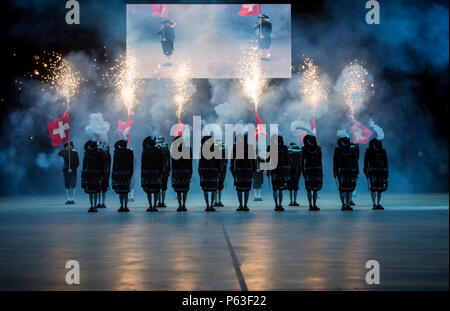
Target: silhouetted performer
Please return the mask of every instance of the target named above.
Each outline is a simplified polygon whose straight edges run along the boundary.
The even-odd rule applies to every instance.
[[[168,19],[166,19],[161,22],[161,25],[157,32],[158,36],[160,34],[163,53],[169,58],[172,54],[174,50],[174,46],[175,32],[174,28],[176,25],[175,21]]]
[[[81,180],[82,186],[85,192],[89,194],[90,206],[88,212],[97,212],[97,203],[98,195],[101,190],[101,184],[103,175],[104,165],[102,151],[99,150],[96,142],[91,140],[90,140],[85,143],[84,148],[85,152],[84,153],[81,176]]]
[[[279,135],[278,138],[278,142],[277,146],[278,150],[278,160],[277,167],[269,172],[272,182],[273,196],[275,204],[275,211],[284,211],[284,208],[282,206],[282,191],[286,189],[288,179],[289,169],[288,150],[286,145],[284,145],[283,137]],[[270,152],[270,144],[267,148],[267,152]],[[270,161],[270,155],[267,160]]]
[[[233,176],[235,189],[236,189],[239,202],[239,206],[236,211],[250,211],[247,205],[249,196],[249,191],[251,190],[253,173],[256,169],[256,165],[255,160],[256,154],[253,146],[248,144],[248,135],[236,134],[236,141],[233,147],[233,158],[231,159],[230,170]],[[243,146],[243,150],[240,150],[242,157],[238,159],[237,157],[238,151],[237,149],[240,145]]]
[[[258,157],[260,156],[258,156],[255,161],[256,169],[253,175],[253,181],[254,197],[254,201],[263,201],[261,193],[264,179],[264,175],[262,170],[260,168],[260,163],[264,161]]]
[[[117,212],[129,212],[128,206],[128,194],[130,191],[130,187],[131,179],[133,175],[134,165],[134,155],[132,150],[127,148],[127,140],[120,140],[115,143],[114,148],[113,164],[112,175],[112,187],[119,196],[120,200],[120,207]]]
[[[216,210],[213,206],[215,199],[215,195],[218,189],[219,177],[220,166],[221,166],[220,160],[213,157],[211,159],[207,159],[204,154],[204,150],[209,150],[212,156],[215,145],[214,145],[212,136],[204,136],[201,141],[201,149],[198,170],[200,178],[200,184],[202,189],[204,193],[204,198],[207,205],[205,211],[208,212],[213,212]]]
[[[217,194],[216,194],[214,206],[218,207],[222,207],[224,206],[221,200],[222,194],[222,192],[224,188],[224,186],[228,164],[227,153],[226,145],[223,143],[219,143],[215,145],[217,146],[215,147],[220,148],[222,154],[222,158],[220,159],[219,180]]]
[[[158,207],[167,207],[165,203],[165,199],[166,195],[168,180],[170,173],[170,152],[168,146],[165,142],[164,137],[160,136],[159,135],[156,139],[156,147],[160,150],[162,158],[162,170],[161,189],[159,195],[159,200]]]
[[[97,208],[106,208],[105,199],[106,201],[106,193],[109,187],[109,183],[111,170],[111,156],[109,148],[109,146],[103,143],[99,143],[98,145],[99,149],[102,154],[103,164],[102,178],[101,185],[101,193],[98,201]]]
[[[67,200],[66,200],[65,204],[75,204],[74,198],[75,190],[77,179],[77,169],[79,165],[79,161],[78,152],[74,151],[74,146],[73,142],[67,143],[67,141],[64,145],[64,149],[57,154],[62,157],[64,161],[63,167],[64,183],[65,184]]]
[[[269,16],[265,15],[267,14],[262,14],[258,22],[254,27],[254,29],[258,29],[258,42],[260,49],[269,49],[271,45],[271,40],[272,24],[269,20]]]
[[[187,193],[188,193],[193,170],[192,167],[192,151],[190,147],[186,146],[185,142],[181,136],[174,137],[174,145],[180,141],[180,143],[178,146],[178,152],[182,152],[183,149],[188,149],[189,157],[180,157],[178,160],[171,156],[172,180],[172,186],[174,190],[177,194],[178,205],[177,211],[179,212],[183,211],[183,212],[187,211],[186,205]]]
[[[301,149],[296,143],[291,143],[288,149],[289,173],[288,181],[287,183],[287,187],[289,191],[290,201],[289,206],[300,206],[297,202],[297,194],[299,187],[299,181],[301,176],[302,160],[302,156]]]
[[[163,159],[162,158],[160,149],[156,147],[155,138],[149,136],[143,140],[143,148],[141,160],[141,185],[143,189],[147,195],[149,206],[146,212],[157,212],[157,206],[159,194],[161,188],[162,174]]]
[[[382,192],[386,191],[388,186],[388,161],[386,151],[383,147],[381,141],[375,138],[373,138],[369,143],[369,148],[366,150],[364,158],[364,173],[370,184],[370,190],[373,203],[373,210],[383,210],[384,208],[380,203]]]
[[[341,210],[354,210],[350,205],[350,195],[355,189],[359,171],[358,166],[357,152],[355,150],[351,145],[349,138],[343,137],[338,139],[337,143],[338,145],[334,152],[333,167],[333,174],[335,178],[337,178],[340,197],[342,204]]]
[[[317,198],[317,192],[321,190],[323,181],[322,157],[321,148],[317,144],[316,137],[311,135],[307,135],[303,138],[302,159],[302,166],[301,170],[303,174],[305,183],[305,187],[307,194],[309,205],[309,211],[317,211],[321,210],[316,206]]]

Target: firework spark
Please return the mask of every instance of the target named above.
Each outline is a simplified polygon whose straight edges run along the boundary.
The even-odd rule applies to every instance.
[[[44,51],[41,56],[36,55],[32,57],[36,68],[28,75],[32,78],[39,79],[43,85],[42,91],[45,91],[44,87],[54,89],[69,103],[71,98],[75,95],[84,80],[71,62],[63,57],[59,52],[46,52]]]
[[[314,64],[313,60],[309,58],[306,58],[304,63],[301,67],[301,77],[300,81],[301,89],[301,93],[304,97],[306,102],[310,105],[314,114],[319,104],[327,99],[329,91],[327,84],[320,76],[318,70],[318,66]]]
[[[372,89],[375,85],[370,81],[371,77],[366,69],[356,60],[345,67],[341,73],[335,86],[335,90],[343,96],[345,101],[349,108],[351,118],[354,119],[354,115],[357,110],[359,110],[370,94],[369,89],[369,85]]]
[[[239,76],[241,77],[239,80],[242,86],[244,94],[248,97],[255,108],[255,111],[258,111],[258,106],[262,95],[264,90],[267,86],[267,79],[264,79],[264,75],[262,63],[259,55],[258,54],[258,49],[256,46],[252,46],[249,48],[241,48],[242,52],[242,56],[240,62],[240,68],[241,68]]]
[[[125,107],[128,113],[128,115],[132,115],[134,112],[134,108],[138,101],[138,97],[139,83],[142,81],[138,79],[139,75],[138,68],[138,64],[137,60],[131,53],[127,53],[127,55],[122,55],[116,60],[117,64],[109,69],[104,75],[111,81],[119,95],[121,102]]]
[[[193,74],[192,74],[190,61],[188,58],[184,58],[175,64],[174,68],[171,73],[174,86],[174,93],[173,100],[177,108],[176,115],[177,113],[178,120],[180,120],[185,104],[190,100],[192,95],[195,91],[195,87],[192,82]]]

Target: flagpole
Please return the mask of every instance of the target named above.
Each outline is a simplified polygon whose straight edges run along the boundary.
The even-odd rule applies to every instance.
[[[71,132],[70,125],[71,127],[70,120],[70,98],[68,98],[68,105],[67,109],[68,113],[69,131],[69,137],[68,144],[69,148],[68,157],[68,169],[71,170],[71,137]]]

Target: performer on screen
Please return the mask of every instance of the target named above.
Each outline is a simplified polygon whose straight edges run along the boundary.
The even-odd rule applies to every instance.
[[[266,50],[270,48],[271,46],[271,42],[272,24],[269,20],[269,16],[265,15],[267,14],[262,14],[258,22],[254,27],[255,30],[258,30],[258,44],[260,49],[262,50]],[[268,61],[268,57],[262,57],[262,59]],[[269,56],[271,54],[269,54],[265,56]]]
[[[175,29],[174,29],[176,25],[176,22],[170,19],[166,19],[161,22],[161,25],[157,32],[157,34],[161,37],[161,41],[163,53],[169,59],[172,54],[174,50]]]

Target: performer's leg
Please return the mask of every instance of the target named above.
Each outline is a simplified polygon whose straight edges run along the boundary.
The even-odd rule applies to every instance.
[[[221,202],[222,190],[218,190],[218,194],[217,192],[218,198],[218,203],[223,203]]]
[[[93,208],[94,204],[94,195],[90,193],[89,196],[90,203],[90,207]]]
[[[282,190],[279,190],[278,193],[279,200],[279,204],[280,208],[282,208],[282,204],[283,194]]]
[[[273,197],[275,204],[275,208],[278,208],[278,199],[277,190],[273,190]]]
[[[71,200],[70,193],[70,188],[67,188],[66,191],[66,196],[67,200],[66,198],[66,203],[70,201]]]
[[[294,203],[297,203],[297,190],[295,190],[293,191]]]
[[[342,205],[342,207],[345,207],[346,206],[345,201],[345,192],[341,191],[339,191],[339,194]]]
[[[291,190],[289,190],[289,195],[290,201],[289,206],[292,206],[293,202],[293,191]]]
[[[153,193],[153,211],[157,212],[158,211],[157,207],[157,204],[159,199],[159,195],[157,193]]]
[[[124,197],[124,211],[128,212],[129,211],[128,206],[128,201],[129,199],[127,194],[125,194]]]
[[[181,211],[182,209],[182,197],[181,192],[178,192],[176,193],[177,195],[178,206],[177,211]]]
[[[187,210],[185,205],[186,203],[187,196],[187,192],[183,192],[185,193],[182,193],[182,199],[183,211],[186,211]]]
[[[242,205],[243,201],[242,203],[243,199],[243,193],[241,191],[237,191],[237,193],[239,204],[239,208],[238,206],[237,211],[242,211],[243,209],[243,203]]]
[[[71,188],[70,191],[71,197],[71,201],[74,202],[75,188]]]
[[[311,190],[307,190],[307,196],[310,210],[313,206],[312,201],[312,197]]]
[[[164,205],[165,204],[166,190],[162,190],[161,192],[162,196],[160,197],[162,197],[161,204]]]
[[[94,208],[97,208],[98,196],[98,192],[96,193],[94,193]]]
[[[214,205],[216,193],[216,191],[213,191],[211,192],[210,211],[215,211]]]
[[[152,212],[153,210],[152,196],[151,193],[147,193],[147,198],[149,206],[146,211],[148,212]]]
[[[371,191],[371,198],[373,203],[373,207],[376,207],[377,203],[377,193],[375,191]]]
[[[313,191],[313,207],[316,208],[317,208],[316,204],[317,200],[317,193],[318,195],[317,191]]]
[[[249,192],[251,191],[245,191],[244,194],[244,210],[248,210],[248,205],[247,207],[249,196]]]
[[[209,211],[209,202],[208,193],[205,191],[203,191],[205,203],[206,203],[206,207],[205,211]]]

